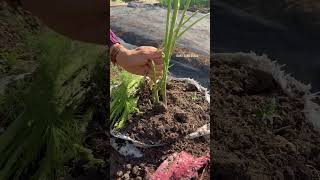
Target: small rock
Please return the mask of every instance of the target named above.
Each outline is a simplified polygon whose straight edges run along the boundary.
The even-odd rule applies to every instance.
[[[167,94],[167,98],[168,96],[172,101],[174,104],[179,104],[179,100],[176,96],[175,94],[168,92]]]
[[[131,170],[132,169],[132,165],[131,164],[127,164],[126,167],[126,169]]]
[[[177,133],[170,133],[170,135],[169,135],[171,139],[175,139],[179,136],[178,135]]]
[[[127,5],[127,7],[133,8],[137,8],[139,5],[138,4],[133,2],[129,2]]]
[[[165,117],[160,117],[159,119],[160,121],[164,121],[165,119]]]
[[[117,174],[118,178],[119,177],[123,176],[123,172],[122,171],[118,171]]]
[[[128,180],[130,179],[130,177],[129,173],[127,173],[123,175],[123,179]]]
[[[166,112],[167,111],[167,107],[166,106],[163,102],[158,102],[160,103],[155,103],[153,109],[155,113],[157,113],[161,114]]]
[[[142,180],[142,177],[138,176],[137,178],[136,176],[136,180]]]
[[[174,117],[178,122],[182,123],[186,123],[188,121],[188,117],[187,113],[186,113],[182,111],[178,112],[177,111],[174,115]]]
[[[138,166],[134,166],[132,172],[134,175],[139,175],[139,167]]]
[[[186,89],[186,91],[198,91],[198,89],[196,85],[191,83],[188,83]]]

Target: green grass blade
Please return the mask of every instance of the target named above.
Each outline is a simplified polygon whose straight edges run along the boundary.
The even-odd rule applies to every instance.
[[[166,1],[168,2],[167,17],[166,23],[165,38],[164,47],[168,47],[169,35],[170,20],[171,10],[171,0]]]
[[[194,12],[193,12],[191,16],[189,17],[187,17],[189,18],[185,20],[182,24],[183,27],[191,18],[192,18],[196,15],[198,14],[199,10],[198,10]]]
[[[174,38],[173,40],[175,25],[176,25],[176,21],[179,9],[180,4],[180,0],[175,0],[174,3],[174,10],[171,21],[170,25],[169,40],[168,49],[167,54],[168,52],[168,57],[170,57],[171,54],[169,53],[173,50],[170,49],[173,47],[174,40],[173,42]],[[167,65],[170,63],[168,62],[165,64]],[[168,61],[170,60],[168,59],[170,58],[166,59]]]
[[[178,36],[179,39],[186,31],[187,31],[196,24],[203,19],[209,15],[211,14],[209,13],[206,14],[200,18],[195,21],[181,32]]]
[[[191,0],[187,0],[186,4],[184,5],[184,9],[178,26],[179,29],[176,30],[179,31],[179,30],[183,24],[186,13],[188,8],[189,8]]]
[[[190,5],[191,0],[187,0],[186,4],[184,5],[184,9],[182,15],[180,19],[180,21],[177,28],[175,29],[175,33],[173,39],[172,47],[170,53],[171,54],[172,54],[175,48],[176,42],[178,38],[178,35],[182,26],[183,26],[183,22],[186,14],[186,12]]]
[[[151,61],[152,65],[153,75],[153,79],[152,94],[154,102],[158,103],[159,102],[158,89],[157,84],[156,80],[157,82],[156,71],[155,64],[153,60]]]

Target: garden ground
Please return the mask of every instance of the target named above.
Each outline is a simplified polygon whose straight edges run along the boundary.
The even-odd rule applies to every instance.
[[[307,119],[304,113],[304,103],[303,94],[297,97],[290,97],[283,91],[270,74],[263,71],[252,68],[243,64],[230,61],[232,56],[215,56],[216,60],[211,63],[214,65],[211,76],[212,80],[211,121],[212,125],[211,134],[211,150],[213,154],[212,168],[213,178],[218,179],[255,179],[305,179],[318,180],[320,177],[320,134]],[[229,62],[225,61],[229,57]]]

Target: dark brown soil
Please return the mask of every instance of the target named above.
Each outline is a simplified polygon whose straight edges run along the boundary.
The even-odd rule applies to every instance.
[[[210,122],[209,111],[209,103],[207,102],[203,93],[198,91],[195,85],[177,81],[173,81],[168,84],[168,102],[167,107],[162,103],[154,105],[151,101],[151,91],[147,89],[140,95],[138,108],[140,113],[135,114],[129,119],[128,124],[123,130],[123,133],[127,132],[127,135],[134,139],[150,144],[160,143],[160,144],[173,142],[193,132],[198,128]]]
[[[175,152],[187,151],[197,157],[209,154],[209,140],[203,137],[192,140],[186,140],[182,137],[194,131],[203,125],[209,123],[209,103],[206,101],[203,93],[196,90],[193,86],[183,82],[174,81],[168,85],[168,107],[164,109],[160,104],[155,107],[150,103],[151,97],[148,89],[145,89],[139,99],[139,108],[141,112],[140,114],[136,114],[129,120],[128,125],[125,129],[131,137],[147,143],[156,142],[165,143],[164,146],[146,149],[142,149],[144,156],[141,158],[124,157],[120,155],[114,150],[111,154],[111,176],[115,179],[147,179],[147,174],[154,172],[159,165],[170,155]],[[204,179],[209,179],[210,168],[206,170]]]
[[[275,82],[272,77],[261,71],[254,70],[242,65],[222,62],[220,61],[213,61],[211,71],[211,88],[212,92],[210,112],[211,111],[211,143],[213,178],[226,180],[233,179],[319,179],[320,167],[320,133],[316,131],[306,120],[303,111],[304,104],[301,98],[291,98],[287,96]]]

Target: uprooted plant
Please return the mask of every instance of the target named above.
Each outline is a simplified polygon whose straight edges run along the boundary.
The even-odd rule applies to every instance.
[[[173,0],[173,9],[171,0],[167,0],[167,13],[166,20],[165,37],[161,47],[164,51],[163,62],[164,66],[163,67],[163,74],[161,80],[157,82],[153,79],[154,83],[152,88],[152,92],[153,98],[155,103],[159,102],[159,92],[162,100],[166,106],[167,105],[166,84],[167,86],[168,73],[170,65],[169,66],[170,59],[175,48],[177,40],[186,32],[192,27],[200,21],[209,15],[209,13],[204,15],[196,20],[192,22],[189,21],[198,14],[198,11],[195,12],[188,17],[187,18],[186,13],[190,5],[191,0],[187,0],[184,5],[184,8],[181,15],[180,20],[178,20],[180,5],[181,0]],[[152,64],[152,65],[154,69],[154,64]],[[155,72],[154,75],[155,77]]]

